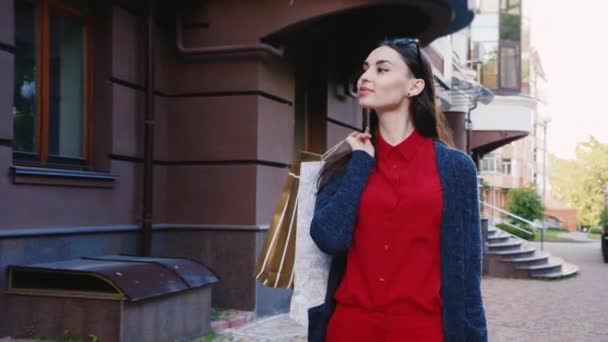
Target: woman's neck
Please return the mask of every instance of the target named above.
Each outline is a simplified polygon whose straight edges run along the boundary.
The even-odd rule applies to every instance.
[[[413,124],[411,122],[409,113],[407,112],[390,112],[378,113],[379,127],[383,139],[391,145],[394,146],[405,140],[414,130]]]

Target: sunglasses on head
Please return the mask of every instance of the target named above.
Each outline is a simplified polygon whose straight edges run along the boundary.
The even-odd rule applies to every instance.
[[[386,44],[398,47],[407,46],[413,44],[415,44],[417,50],[418,58],[418,63],[419,61],[421,67],[424,65],[422,59],[419,40],[416,38],[411,38],[405,37],[407,38],[400,38],[389,40],[385,42]]]

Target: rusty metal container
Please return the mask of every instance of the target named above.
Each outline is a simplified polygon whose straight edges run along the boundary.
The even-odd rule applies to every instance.
[[[211,285],[219,281],[218,277],[205,266],[197,262],[185,259],[142,257],[118,255],[112,255],[30,265],[12,265],[8,267],[8,281],[7,292],[9,329],[12,335],[22,335],[27,331],[51,338],[65,335],[67,330],[71,336],[88,338],[94,334],[100,341],[123,341],[132,342],[174,341],[202,335],[210,329]]]

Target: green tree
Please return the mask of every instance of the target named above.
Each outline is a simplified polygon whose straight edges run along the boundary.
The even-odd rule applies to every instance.
[[[604,227],[608,227],[608,208],[604,207],[601,212],[600,219],[600,226]]]
[[[537,219],[542,220],[544,217],[544,208],[540,196],[535,188],[515,188],[509,190],[507,194],[507,203],[508,201],[507,210],[510,212],[527,220],[532,221]],[[517,220],[511,219],[512,223],[526,229],[530,229],[529,225]]]
[[[575,159],[561,159],[551,154],[549,160],[549,181],[551,185],[551,192],[553,196],[565,204],[578,210],[579,221],[582,225],[595,226],[600,224],[600,215],[604,205],[604,190],[608,181],[608,144],[602,144],[592,136],[588,141],[577,144]]]

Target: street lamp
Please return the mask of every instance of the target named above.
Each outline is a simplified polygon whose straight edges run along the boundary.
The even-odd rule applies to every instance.
[[[550,115],[541,115],[539,122],[536,123],[537,126],[543,127],[543,161],[542,198],[542,203],[545,211],[546,209],[546,202],[547,176],[547,127],[552,119]],[[544,235],[544,231],[546,227],[545,212],[543,212],[543,216],[541,232],[541,252],[543,249]]]

